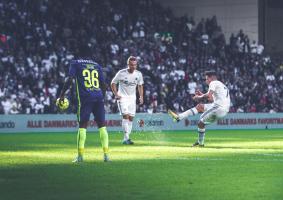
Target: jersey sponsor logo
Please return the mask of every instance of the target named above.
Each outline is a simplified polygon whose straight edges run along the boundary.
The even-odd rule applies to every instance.
[[[121,81],[128,86],[136,86],[137,83],[135,82],[130,82],[126,80]]]
[[[97,65],[97,63],[91,60],[80,59],[76,61],[79,63],[91,63],[95,65]]]

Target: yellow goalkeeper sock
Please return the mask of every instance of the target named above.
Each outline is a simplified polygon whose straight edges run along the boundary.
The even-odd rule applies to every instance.
[[[86,138],[86,129],[84,128],[79,128],[78,131],[77,138],[77,142],[78,154],[79,156],[83,156],[84,151],[84,147]]]
[[[108,133],[106,127],[101,127],[100,129],[99,127],[100,138],[103,150],[104,153],[107,154],[108,154],[109,148]]]

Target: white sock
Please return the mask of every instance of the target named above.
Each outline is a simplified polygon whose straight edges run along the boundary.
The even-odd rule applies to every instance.
[[[194,107],[182,113],[178,114],[180,120],[181,120],[190,116],[198,114],[198,110]]]
[[[205,128],[200,129],[202,128],[198,128],[199,136],[198,140],[199,144],[203,145],[204,144],[205,134]]]
[[[129,120],[128,123],[128,135],[130,136],[132,130],[132,126],[133,122]]]
[[[129,120],[127,119],[122,119],[122,126],[124,133],[124,141],[129,139],[129,122],[128,124]]]

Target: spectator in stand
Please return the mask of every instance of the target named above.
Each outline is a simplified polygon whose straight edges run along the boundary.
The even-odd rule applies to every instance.
[[[195,86],[189,86],[193,77],[199,89],[204,89],[204,85],[200,84],[201,73],[208,69],[214,69],[220,74],[220,78],[225,77],[225,84],[229,87],[232,101],[231,112],[283,112],[283,87],[283,69],[282,60],[268,57],[264,53],[264,46],[254,41],[250,43],[250,39],[242,30],[231,35],[229,43],[226,43],[222,28],[218,25],[216,16],[196,22],[193,18],[184,17],[175,17],[170,10],[164,8],[153,0],[126,0],[117,2],[113,0],[97,1],[81,1],[71,0],[67,2],[51,0],[47,1],[31,1],[1,0],[0,5],[0,28],[0,113],[56,113],[55,97],[58,96],[57,91],[61,89],[67,68],[75,53],[86,44],[91,48],[96,60],[103,65],[108,84],[129,55],[140,57],[140,69],[144,75],[145,85],[145,104],[137,109],[141,112],[165,112],[168,106],[175,104],[175,108],[178,112],[193,106],[191,95]],[[117,112],[112,96],[108,95],[105,102],[107,112],[113,113]],[[69,94],[70,101],[74,104],[74,89]],[[18,103],[16,107],[11,106],[14,100]],[[16,100],[11,99],[13,95],[17,96]],[[266,99],[259,103],[265,95]],[[154,94],[157,99],[152,99]]]

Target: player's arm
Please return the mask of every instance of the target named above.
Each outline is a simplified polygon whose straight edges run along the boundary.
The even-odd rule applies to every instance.
[[[119,81],[119,71],[112,80],[111,83],[111,89],[116,99],[121,99],[121,96],[118,94],[117,85]]]
[[[121,97],[122,96],[118,95],[117,86],[116,84],[112,82],[111,85],[111,89],[116,99],[121,99]]]
[[[101,88],[104,98],[106,94],[106,92],[107,86],[105,82],[102,82],[100,85],[100,90]]]
[[[141,106],[144,102],[144,94],[143,83],[144,85],[143,77],[142,73],[138,74],[140,75],[139,78],[138,85],[138,89],[139,95],[140,97],[139,98],[140,104]]]
[[[192,98],[197,101],[204,99],[208,99],[209,101],[213,101],[213,95],[212,97],[213,93],[213,92],[214,91],[210,90],[206,93],[204,93],[204,94],[199,91],[197,91],[195,96]]]
[[[68,75],[65,79],[64,84],[59,97],[60,100],[59,101],[60,105],[64,100],[64,97],[66,92],[70,87],[76,74],[76,61],[71,61],[69,70],[69,74]]]
[[[65,81],[59,97],[60,100],[59,101],[60,103],[64,101],[64,97],[66,92],[70,87],[72,83],[73,79],[73,77],[69,77],[65,78]]]
[[[139,99],[141,106],[143,104],[144,100],[143,95],[144,97],[143,92],[144,94],[143,85],[138,85],[138,89],[139,95],[140,96]]]
[[[107,85],[105,81],[103,71],[101,67],[99,67],[98,71],[99,69],[99,85],[104,97],[105,97],[106,93]]]

